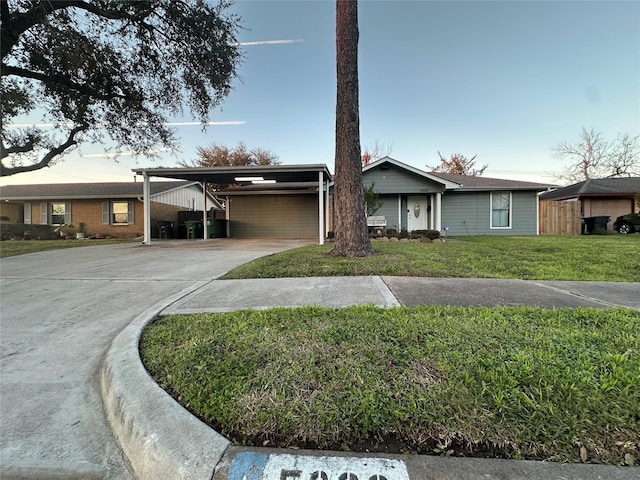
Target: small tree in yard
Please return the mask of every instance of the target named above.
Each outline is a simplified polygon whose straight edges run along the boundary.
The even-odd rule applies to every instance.
[[[362,165],[359,124],[358,81],[358,29],[357,0],[336,0],[336,49],[337,73],[336,134],[335,174],[334,192],[335,212],[335,242],[332,255],[347,257],[362,257],[374,254],[368,235],[362,177]]]
[[[364,188],[364,199],[366,208],[366,212],[367,216],[371,216],[375,214],[379,210],[383,203],[374,189],[375,187],[375,183],[373,183],[368,187]]]

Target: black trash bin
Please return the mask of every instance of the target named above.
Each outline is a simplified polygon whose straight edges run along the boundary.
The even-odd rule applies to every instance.
[[[592,217],[582,217],[582,234],[593,234],[597,230],[607,230],[607,225],[610,220],[610,216],[594,216]]]
[[[159,238],[174,238],[174,222],[170,221],[158,221]]]

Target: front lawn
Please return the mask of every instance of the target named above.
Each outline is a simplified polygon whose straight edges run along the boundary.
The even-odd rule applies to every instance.
[[[343,309],[308,307],[218,314],[176,315],[159,318],[144,331],[141,342],[141,358],[157,382],[192,412],[237,444],[492,457],[633,465],[640,456],[640,312],[621,309],[548,310],[533,308],[475,308],[441,307],[398,308],[354,307]]]
[[[225,279],[325,276],[380,275],[401,276],[500,278],[510,278],[530,280],[620,281],[629,282],[640,282],[640,235],[597,235],[591,236],[557,236],[511,237],[488,236],[464,237],[444,242],[428,243],[386,243],[372,242],[376,255],[366,258],[336,258],[327,253],[333,248],[332,243],[321,246],[310,246],[287,251],[255,260],[228,273]]]

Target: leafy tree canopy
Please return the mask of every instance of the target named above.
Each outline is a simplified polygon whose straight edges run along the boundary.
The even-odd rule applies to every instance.
[[[202,0],[90,0],[1,0],[1,101],[2,108],[0,176],[35,170],[49,166],[82,143],[104,143],[107,136],[117,148],[153,157],[153,148],[174,146],[176,133],[167,126],[168,117],[182,115],[186,108],[201,122],[206,122],[211,109],[220,104],[228,94],[243,56],[235,35],[241,27],[241,18],[228,12],[231,2],[224,0],[214,5]],[[52,127],[25,126],[24,119],[32,124],[34,115]]]
[[[441,163],[435,167],[427,166],[433,172],[447,173],[472,176],[481,176],[488,167],[486,164],[479,168],[475,168],[475,163],[476,155],[469,159],[461,154],[452,154],[450,159],[446,159],[439,151],[438,153]]]
[[[564,171],[559,174],[558,178],[572,183],[576,183],[593,178],[606,178],[640,176],[640,135],[634,136],[627,134],[619,134],[614,141],[607,141],[603,134],[592,127],[588,130],[583,127],[578,141],[574,143],[564,141],[552,148],[555,157],[567,163]]]

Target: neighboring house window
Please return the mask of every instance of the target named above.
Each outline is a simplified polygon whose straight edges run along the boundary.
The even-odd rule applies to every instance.
[[[58,225],[71,224],[71,204],[68,202],[52,202],[50,203],[41,203],[40,208],[40,223],[43,224]]]
[[[24,224],[30,224],[32,223],[31,210],[31,203],[25,203],[23,207]]]
[[[103,224],[124,225],[134,224],[134,201],[114,201],[112,202],[103,202],[102,221]]]
[[[505,192],[503,193],[491,193],[491,228],[511,228],[511,192]]]

